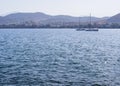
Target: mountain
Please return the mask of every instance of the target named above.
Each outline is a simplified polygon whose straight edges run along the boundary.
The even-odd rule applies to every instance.
[[[120,13],[111,17],[106,21],[109,23],[120,23]]]
[[[39,12],[35,13],[16,13],[10,14],[6,16],[2,17],[0,17],[0,25],[5,24],[18,24],[28,22],[33,22],[37,24],[46,24],[55,23],[59,23],[64,22],[62,23],[67,22],[79,22],[79,17],[68,16],[66,15],[61,15],[53,16]],[[81,22],[89,22],[90,21],[90,17],[88,16],[84,16],[86,17],[80,17]],[[100,21],[105,19],[107,18],[103,18],[91,17],[91,20],[95,22],[96,21]]]
[[[48,19],[50,17],[52,17],[43,13],[13,13],[15,14],[10,14],[1,18],[0,19],[0,24],[11,24],[12,23],[13,24],[25,22],[30,21],[38,22],[41,21]]]

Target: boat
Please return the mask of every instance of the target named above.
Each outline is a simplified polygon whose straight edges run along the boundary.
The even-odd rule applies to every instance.
[[[92,28],[91,25],[91,13],[90,16],[90,23],[89,28],[86,28],[85,31],[99,31],[99,29],[97,28]]]
[[[76,31],[84,31],[86,29],[82,28],[77,28]]]
[[[85,31],[99,31],[99,29],[97,28],[89,28],[85,29]]]
[[[81,29],[80,20],[80,16],[79,18],[79,28],[76,29],[76,31],[84,31],[86,29],[82,28]]]

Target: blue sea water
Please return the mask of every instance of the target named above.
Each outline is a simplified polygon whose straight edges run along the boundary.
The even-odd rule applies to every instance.
[[[120,30],[116,29],[104,30],[106,29],[100,30],[97,32],[77,31],[74,29],[1,29],[0,32],[0,86],[5,85],[19,85],[17,86],[25,85],[52,86],[100,86],[98,85],[105,86],[120,86]]]

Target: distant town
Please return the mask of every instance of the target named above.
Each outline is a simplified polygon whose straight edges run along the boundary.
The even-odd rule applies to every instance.
[[[92,15],[91,20],[91,24],[90,21],[90,17],[88,16],[80,17],[76,17],[64,15],[51,16],[51,15],[46,14],[38,12],[36,13],[18,13],[10,14],[6,16],[1,16],[0,19],[0,28],[86,28],[90,27],[95,28],[120,28],[120,14],[115,15],[111,17],[105,17],[101,18],[93,17]]]

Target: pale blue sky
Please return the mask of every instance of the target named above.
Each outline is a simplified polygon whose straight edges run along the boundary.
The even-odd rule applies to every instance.
[[[120,13],[120,0],[0,0],[0,15],[5,15],[10,13],[21,12],[42,12],[53,15],[64,15],[81,16],[88,16],[91,12],[92,16],[100,17],[109,16],[110,16],[114,15],[118,13]]]

